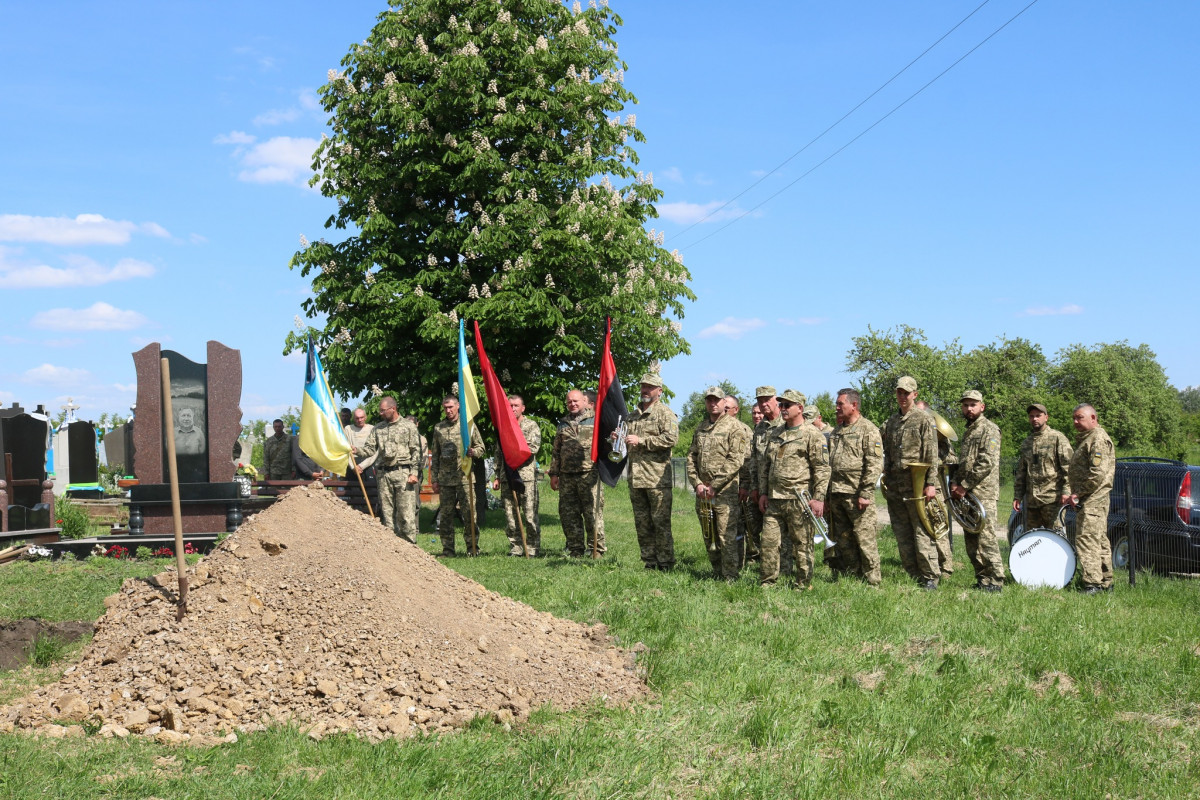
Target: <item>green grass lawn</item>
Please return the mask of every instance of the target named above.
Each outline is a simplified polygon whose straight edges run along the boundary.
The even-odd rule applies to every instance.
[[[448,565],[500,592],[562,617],[605,623],[624,645],[645,644],[642,660],[655,698],[639,706],[614,711],[598,705],[568,714],[546,707],[513,731],[480,721],[453,737],[371,745],[345,736],[313,742],[293,727],[242,737],[238,744],[202,751],[85,737],[43,742],[16,735],[0,736],[0,796],[174,798],[493,797],[737,797],[1180,797],[1200,794],[1200,623],[1197,584],[1148,576],[1132,589],[1122,579],[1112,595],[1095,597],[1010,586],[999,596],[978,593],[960,541],[956,542],[957,571],[934,593],[922,593],[904,576],[889,531],[881,537],[884,586],[876,591],[851,580],[833,583],[819,564],[814,592],[759,588],[753,570],[731,585],[711,580],[690,498],[676,494],[675,527],[679,566],[672,574],[642,570],[625,487],[607,495],[608,556],[600,562],[565,559],[553,492],[543,492],[543,549],[549,556],[531,561],[507,557],[500,512],[492,512],[481,536],[482,557],[453,559]],[[133,566],[19,564],[0,568],[0,617],[93,618]],[[427,508],[420,545],[437,552]],[[23,681],[50,679],[49,673],[27,673]]]

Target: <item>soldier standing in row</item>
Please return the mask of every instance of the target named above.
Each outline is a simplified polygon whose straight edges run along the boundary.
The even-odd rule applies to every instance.
[[[1013,511],[1024,511],[1024,527],[1026,529],[1056,529],[1059,510],[1069,501],[1068,472],[1073,453],[1071,445],[1064,434],[1048,426],[1048,411],[1041,403],[1033,403],[1026,408],[1032,433],[1021,443],[1019,459],[1014,472],[1014,488]]]
[[[736,421],[740,427],[746,442],[746,452],[739,474],[738,506],[734,514],[735,535],[739,556],[739,564],[747,564],[750,555],[757,555],[756,551],[748,547],[748,536],[746,522],[749,500],[748,495],[749,461],[751,457],[751,445],[753,430],[739,418],[740,404],[738,398],[727,394],[724,407],[725,413]]]
[[[1080,589],[1088,595],[1112,590],[1113,580],[1110,545],[1107,534],[1107,519],[1116,461],[1114,446],[1105,430],[1099,426],[1095,410],[1090,404],[1082,404],[1074,410],[1073,423],[1078,435],[1069,467],[1070,501],[1078,510],[1074,545],[1080,565]]]
[[[570,390],[567,395],[566,402],[568,413],[559,421],[553,446],[549,472],[552,490],[559,492],[558,511],[569,557],[581,557],[586,553],[587,540],[603,532],[597,528],[597,485],[599,481],[595,463],[590,459],[595,419],[584,393],[578,390]],[[605,550],[603,541],[596,540],[596,553],[601,556]]]
[[[916,408],[917,384],[914,378],[905,375],[896,381],[895,392],[899,411],[890,417],[884,428],[884,478],[886,482],[885,497],[902,564],[906,572],[926,590],[937,590],[940,574],[936,544],[921,524],[916,505],[936,498],[938,466],[936,426],[931,415]],[[920,496],[910,501],[913,482],[910,464],[928,464]]]
[[[823,516],[825,495],[831,475],[824,436],[810,424],[804,422],[803,413],[806,397],[796,390],[788,388],[778,399],[784,422],[768,441],[764,468],[759,475],[759,504],[764,517],[761,539],[761,585],[774,585],[778,578],[778,566],[781,537],[785,534],[792,539],[796,589],[810,590],[813,568],[814,528],[805,510],[801,492],[809,494],[808,506],[816,517]]]
[[[385,395],[380,401],[379,412],[384,421],[372,428],[361,447],[352,446],[352,451],[357,455],[374,458],[380,503],[380,518],[383,525],[392,529],[399,536],[412,543],[417,543],[419,503],[419,475],[421,452],[419,433],[414,425],[398,413],[395,399]],[[360,475],[365,468],[363,463],[357,463],[355,468]]]
[[[284,424],[281,419],[274,419],[273,424],[274,435],[267,438],[264,444],[264,479],[269,480],[289,480],[292,476],[292,463],[289,437],[284,432]]]
[[[705,400],[708,416],[697,427],[687,458],[688,479],[696,491],[696,508],[714,575],[729,581],[737,580],[740,566],[731,518],[738,510],[739,471],[743,464],[746,444],[742,430],[724,411],[725,392],[718,386],[712,386],[706,391]]]
[[[1001,592],[1004,581],[1004,569],[994,529],[999,490],[999,464],[1001,444],[1001,434],[998,426],[984,415],[986,407],[980,392],[976,390],[966,390],[961,397],[962,414],[968,423],[961,442],[961,455],[950,487],[951,495],[960,500],[969,492],[982,504],[985,514],[979,529],[974,533],[964,530],[964,543],[976,577],[976,588],[989,592]]]
[[[761,562],[761,531],[763,523],[763,516],[760,508],[759,477],[765,466],[767,444],[774,433],[784,425],[775,388],[766,384],[756,388],[757,405],[763,415],[763,420],[754,427],[751,445],[751,458],[749,496],[754,512],[753,517],[755,524],[753,536],[755,546],[759,553]],[[793,574],[792,545],[789,537],[780,543],[780,573],[786,575]]]
[[[478,528],[474,521],[473,493],[471,482],[464,478],[461,459],[463,451],[459,415],[459,400],[453,396],[446,396],[442,403],[445,418],[433,428],[431,446],[431,469],[432,491],[440,496],[438,530],[442,546],[441,558],[455,556],[455,537],[454,530],[456,510],[460,512],[464,521],[464,538],[468,555],[478,548]],[[486,451],[477,429],[472,424],[467,457],[474,458],[485,456]]]
[[[830,464],[832,473],[827,504],[830,536],[836,544],[834,550],[838,552],[840,570],[862,579],[871,586],[879,586],[881,582],[880,560],[878,555],[876,517],[874,505],[876,483],[882,470],[883,458],[882,438],[878,428],[860,413],[861,397],[858,391],[848,388],[839,391],[836,401],[837,426],[830,438]],[[825,550],[828,563],[828,543]]]
[[[678,424],[675,414],[661,401],[662,381],[660,375],[648,373],[641,378],[640,403],[630,412],[626,441],[629,464],[629,489],[641,559],[646,569],[671,570],[675,563],[671,518],[673,495],[673,473],[671,463],[671,452],[678,439]]]
[[[938,495],[942,494],[948,473],[958,461],[948,434],[953,435],[953,430],[944,431],[936,415],[925,400],[917,400],[915,406],[933,416],[937,433],[938,468],[936,481]],[[934,540],[938,555],[939,569],[943,578],[952,574],[954,569],[952,541],[953,535],[951,528],[946,535]]]
[[[536,557],[540,550],[539,496],[536,475],[537,466],[536,457],[541,445],[541,432],[538,424],[524,415],[525,405],[521,396],[514,394],[508,397],[510,407],[533,457],[517,473],[523,485],[520,489],[509,485],[505,461],[501,448],[497,444],[495,462],[496,483],[502,497],[506,520],[506,534],[510,544],[509,555]],[[521,521],[517,515],[524,517],[524,546],[521,535]]]

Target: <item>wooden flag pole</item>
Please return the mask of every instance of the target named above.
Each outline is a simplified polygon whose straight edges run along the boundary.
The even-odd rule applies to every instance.
[[[184,549],[175,438],[174,431],[175,426],[170,386],[170,370],[168,358],[160,359],[164,415],[166,434],[166,445],[170,484],[170,490],[174,527],[174,533],[178,587],[177,621],[183,619],[187,611],[187,601],[188,583],[186,575],[186,561]]]
[[[357,465],[354,461],[353,454],[348,456],[352,468],[356,475],[366,503],[370,516],[374,519],[376,518],[369,500],[369,497],[362,479],[361,474],[357,467]]]
[[[527,543],[525,528],[523,521],[518,495],[515,488],[511,489],[514,500],[514,510],[518,521],[521,538],[524,557],[529,558],[529,549]]]

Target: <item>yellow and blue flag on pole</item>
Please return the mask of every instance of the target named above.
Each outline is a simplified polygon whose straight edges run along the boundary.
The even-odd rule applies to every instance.
[[[461,466],[464,476],[469,475],[471,464],[467,452],[470,446],[471,432],[474,426],[474,418],[478,413],[480,408],[472,373],[469,365],[464,336],[465,320],[460,320],[458,351],[458,390],[460,411],[459,416],[460,433],[462,446],[461,459]]]
[[[300,415],[299,448],[325,470],[336,475],[349,474],[351,446],[343,430],[325,374],[310,335],[308,339],[304,391]]]

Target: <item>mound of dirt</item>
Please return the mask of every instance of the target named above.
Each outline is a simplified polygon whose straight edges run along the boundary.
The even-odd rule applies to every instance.
[[[613,646],[604,628],[562,620],[490,591],[451,570],[316,486],[295,488],[267,510],[253,517],[189,572],[188,615],[177,623],[174,572],[127,582],[106,603],[107,610],[81,660],[61,680],[0,711],[3,728],[49,728],[47,723],[91,721],[106,735],[145,734],[167,741],[258,729],[272,722],[297,721],[314,736],[346,730],[373,739],[454,729],[483,714],[501,723],[526,718],[531,709],[546,704],[565,709],[595,700],[621,705],[648,693],[635,671],[632,653]]]
[[[51,623],[38,619],[29,618],[10,622],[0,623],[0,670],[14,669],[29,663],[32,648],[39,636],[55,638],[64,643],[73,642],[92,632],[95,625],[89,621],[78,621]]]

